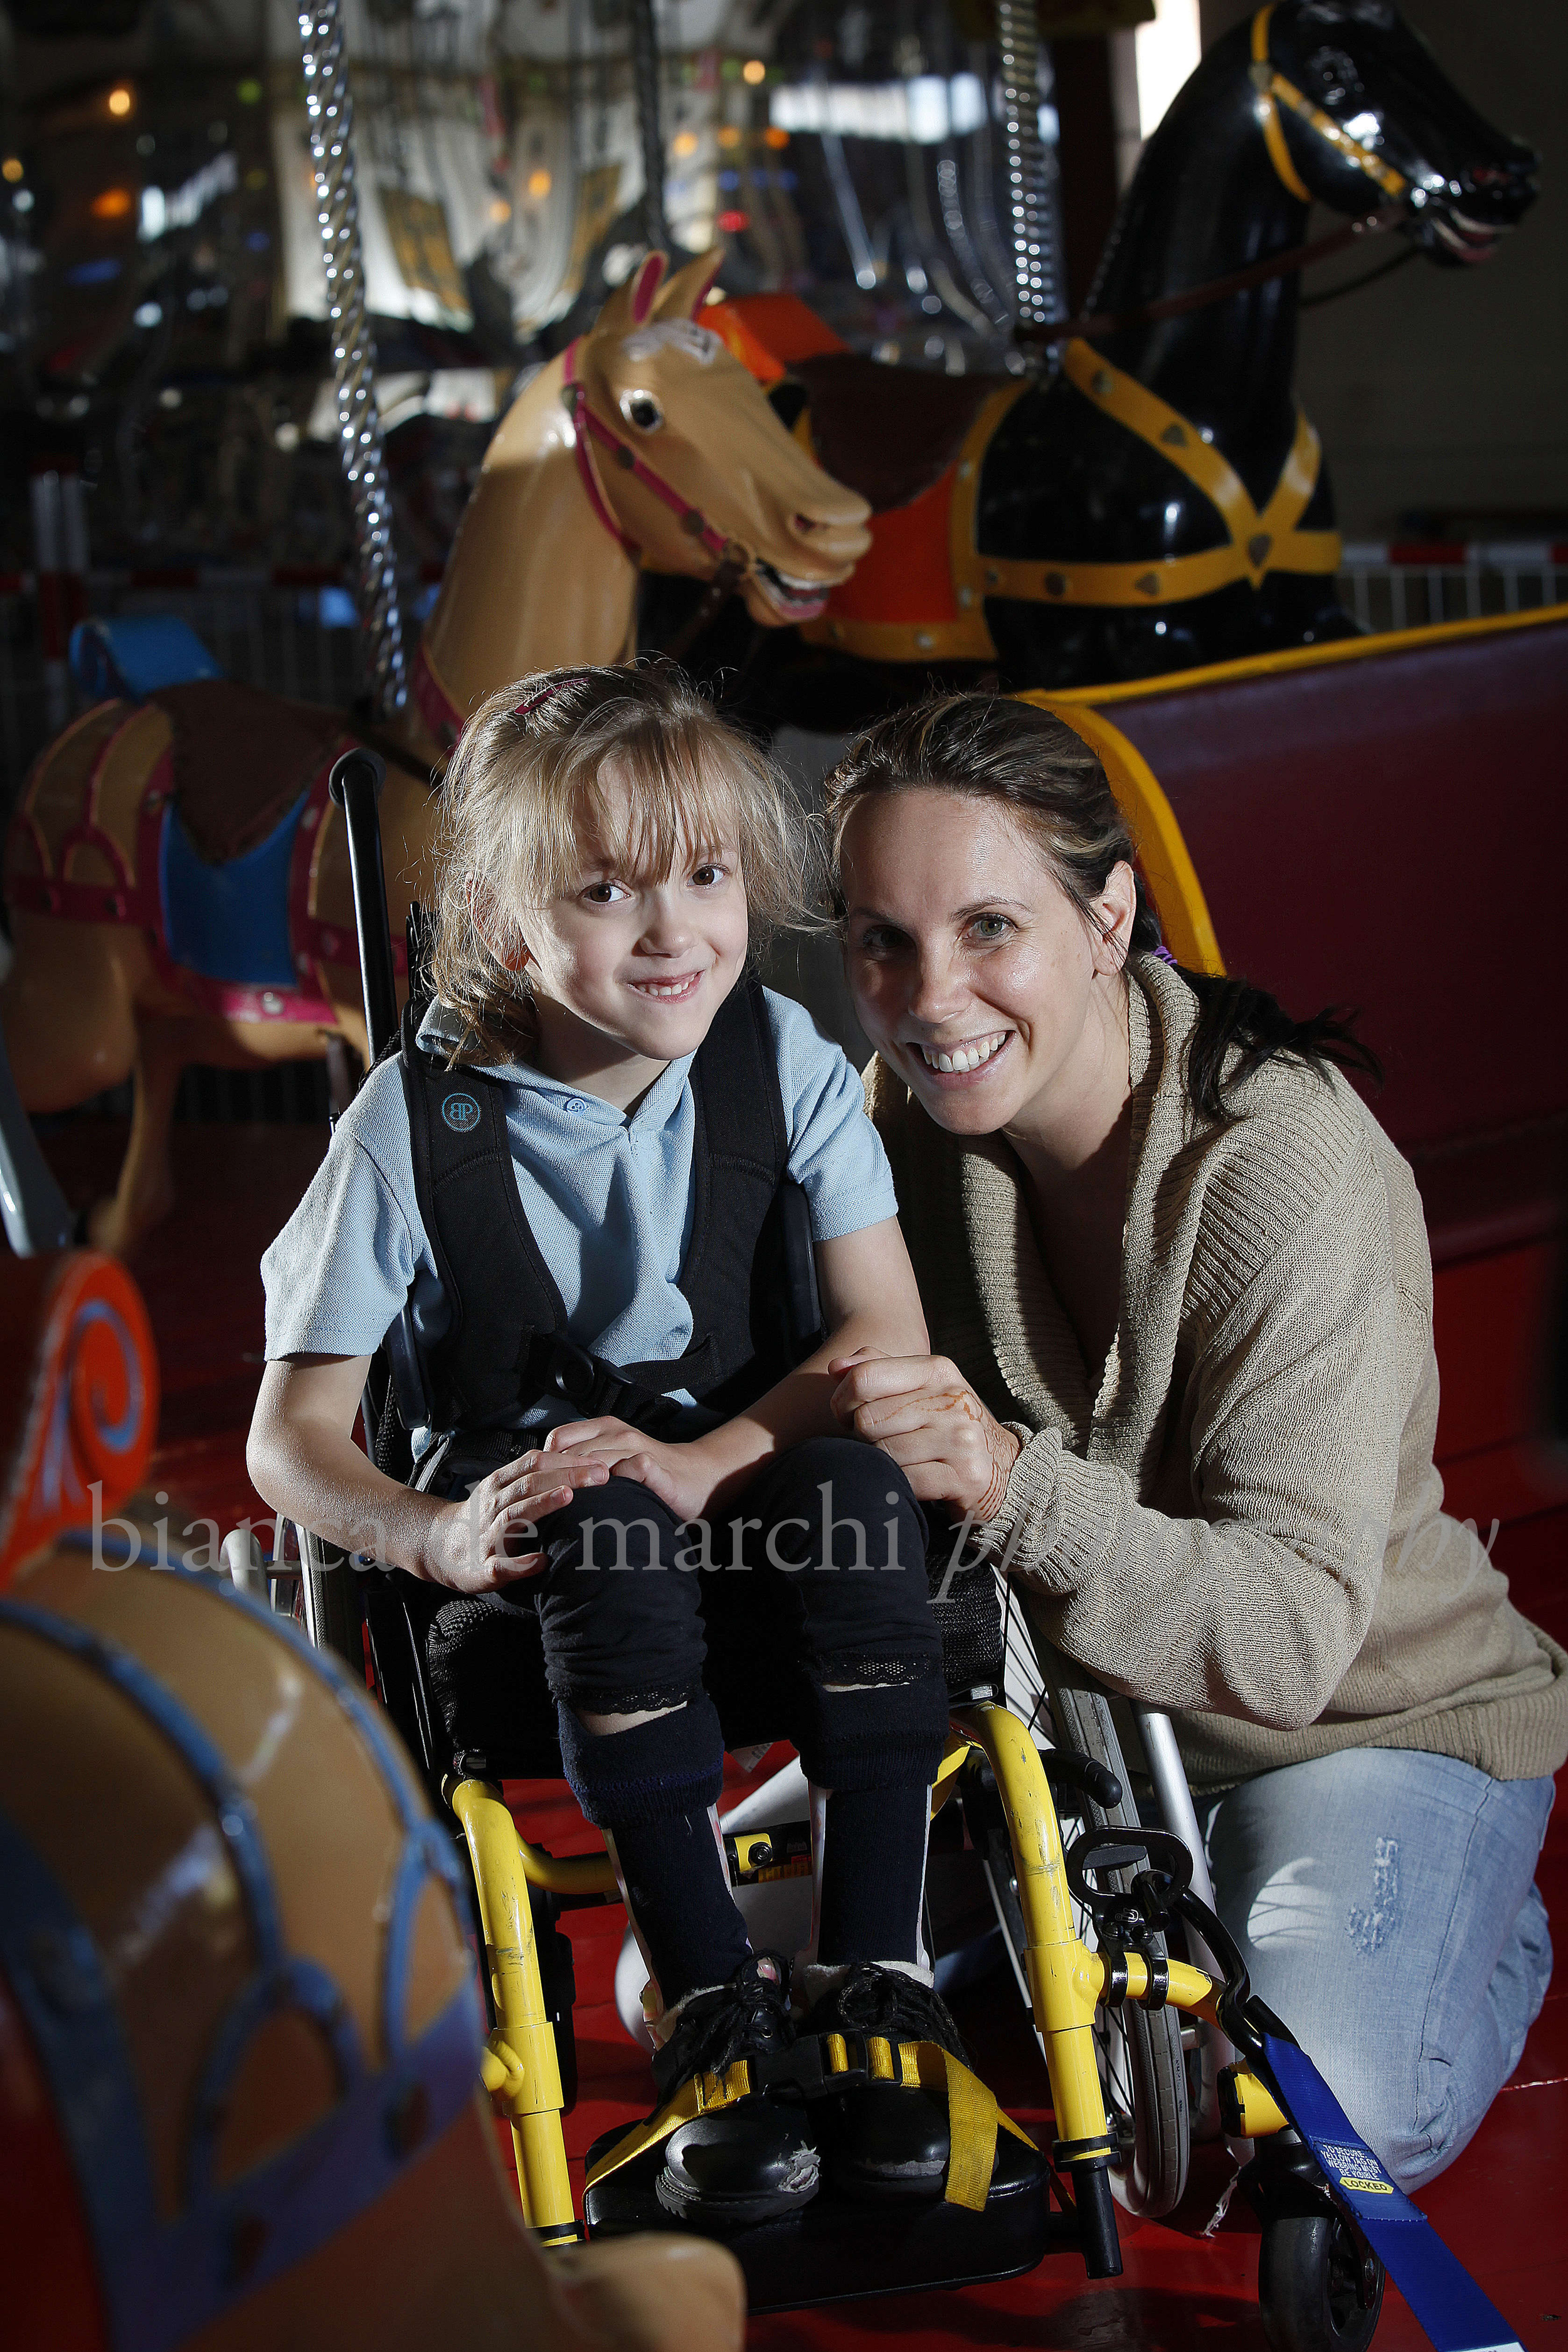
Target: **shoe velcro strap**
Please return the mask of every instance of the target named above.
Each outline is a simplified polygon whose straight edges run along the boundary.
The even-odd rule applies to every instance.
[[[752,2095],[750,2062],[742,2059],[731,2065],[722,2076],[709,2073],[693,2075],[679,2086],[668,2100],[649,2117],[633,2126],[587,2170],[584,2188],[592,2188],[626,2164],[671,2136],[682,2124],[694,2120],[699,2115],[726,2106]]]
[[[885,2037],[848,2038],[833,2032],[800,2040],[787,2051],[740,2060],[721,2077],[710,2074],[689,2077],[653,2116],[630,2128],[589,2170],[584,2186],[591,2188],[670,2136],[684,2123],[773,2085],[789,2083],[810,2097],[878,2081],[940,2092],[947,2105],[950,2152],[943,2200],[979,2212],[985,2208],[994,2163],[997,2131],[1002,2127],[1032,2150],[1036,2143],[999,2108],[993,2092],[958,2058],[941,2045],[925,2042],[890,2043]]]
[[[962,2061],[941,2045],[928,2042],[890,2043],[883,2037],[868,2037],[862,2046],[864,2058],[858,2061],[847,2038],[836,2032],[821,2037],[828,2068],[835,2076],[887,2082],[941,2092],[948,2107],[950,2155],[943,2200],[978,2212],[985,2207],[994,2168],[997,2130],[1000,2126],[1032,2149],[1035,2144],[999,2107],[993,2093]]]

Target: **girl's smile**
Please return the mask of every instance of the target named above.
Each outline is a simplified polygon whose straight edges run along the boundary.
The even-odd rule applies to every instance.
[[[656,1002],[685,1002],[693,994],[702,980],[703,974],[699,969],[678,979],[666,980],[633,981],[627,983],[643,995]]]

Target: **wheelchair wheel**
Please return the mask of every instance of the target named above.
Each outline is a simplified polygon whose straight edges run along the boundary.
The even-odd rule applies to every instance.
[[[1113,2193],[1123,2209],[1140,2217],[1159,2218],[1175,2208],[1186,2186],[1192,2138],[1187,2068],[1180,2012],[1129,2005],[1099,2013],[1094,2030],[1109,2124],[1123,2150],[1121,2165],[1110,2174]],[[1122,1801],[1106,1810],[1083,1794],[1064,1794],[1058,1803],[1064,1847],[1084,1828],[1138,1828],[1139,1816],[1109,1705],[1101,1692],[1064,1676],[1067,1661],[1053,1657],[1049,1685],[1031,1633],[1009,1591],[1005,1597],[1007,1704],[1034,1727],[1046,1727],[1056,1746],[1104,1765],[1122,1784]],[[1010,1853],[1005,1869],[988,1853],[987,1871],[994,1906],[1009,1944],[1016,1976],[1029,2000],[1022,1963],[1025,1928],[1016,1893],[1008,1888]],[[1075,1921],[1080,1937],[1089,1934],[1086,1914]],[[1130,1885],[1132,1873],[1121,1874],[1121,1884]]]
[[[1376,2257],[1363,2253],[1352,2232],[1338,2213],[1280,2214],[1266,2223],[1259,2252],[1258,2298],[1265,2332],[1275,2352],[1366,2352],[1379,2320],[1385,2276]]]
[[[363,1678],[365,1669],[363,1612],[357,1577],[345,1552],[302,1528],[300,1532],[301,1557],[301,1581],[305,1625],[311,1645],[336,1654],[356,1677]]]
[[[1130,2002],[1118,2010],[1100,2011],[1095,2030],[1110,2124],[1125,2149],[1123,2166],[1111,2175],[1113,2191],[1127,2211],[1155,2219],[1173,2210],[1185,2189],[1192,2135],[1181,2014],[1168,2009],[1150,2011]],[[1053,1715],[1061,1747],[1099,1762],[1117,1777],[1124,1791],[1121,1803],[1108,1810],[1081,1796],[1081,1822],[1063,1825],[1064,1844],[1069,1844],[1079,1827],[1137,1829],[1140,1819],[1109,1706],[1099,1691],[1060,1685],[1053,1694]],[[1133,1873],[1117,1874],[1120,1885],[1130,1885]]]

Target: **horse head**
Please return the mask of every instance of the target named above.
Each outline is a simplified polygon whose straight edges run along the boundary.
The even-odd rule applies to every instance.
[[[1276,169],[1295,194],[1353,215],[1379,199],[1405,207],[1401,227],[1435,260],[1451,267],[1485,260],[1533,202],[1538,158],[1529,147],[1491,127],[1448,80],[1426,45],[1387,0],[1295,0],[1258,11],[1251,25],[1252,74],[1258,111]]]
[[[582,389],[577,425],[615,524],[655,571],[710,578],[722,562],[743,567],[737,586],[753,620],[773,627],[814,617],[869,545],[868,502],[825,474],[781,423],[761,388],[700,316],[719,265],[717,252],[700,257],[667,280],[664,256],[653,253],[605,304],[595,326],[575,349],[573,373]]]

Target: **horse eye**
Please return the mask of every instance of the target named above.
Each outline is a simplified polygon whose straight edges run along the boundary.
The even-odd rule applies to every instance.
[[[1330,104],[1337,104],[1350,95],[1361,95],[1363,87],[1354,61],[1345,52],[1333,48],[1324,48],[1315,53],[1309,60],[1309,70],[1315,75],[1322,85],[1322,96]]]
[[[664,423],[663,414],[657,402],[646,393],[635,393],[624,396],[622,403],[623,413],[628,421],[641,432],[654,432]]]

